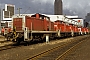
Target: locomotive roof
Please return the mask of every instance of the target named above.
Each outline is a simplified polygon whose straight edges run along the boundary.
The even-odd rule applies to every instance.
[[[38,14],[39,14],[40,17],[45,17],[50,18],[48,16],[44,15],[37,13]],[[35,14],[30,17],[36,17],[36,14]]]

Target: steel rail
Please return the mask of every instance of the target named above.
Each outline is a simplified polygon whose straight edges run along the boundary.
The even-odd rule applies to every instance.
[[[67,50],[61,55],[54,60],[64,60],[65,57],[69,54],[82,43],[88,40],[85,40],[87,39],[83,40],[79,42]]]
[[[30,57],[24,60],[37,60],[35,59],[39,58],[44,55],[54,51],[57,49],[67,46],[69,44],[74,43],[72,42],[68,42],[70,43],[65,43],[62,45],[57,46],[53,48],[47,50],[35,55]],[[59,56],[62,56],[66,53],[63,54]],[[57,60],[59,58],[58,56]],[[86,38],[88,37],[83,37]],[[81,42],[81,39],[80,40]],[[75,42],[75,41],[74,40],[74,42]],[[67,50],[67,52],[68,52],[68,51]]]
[[[44,55],[57,49],[63,47],[67,45],[66,42],[64,45],[60,45],[56,47],[52,48],[42,52],[31,57],[24,60],[34,60],[38,58],[39,57]]]
[[[0,51],[6,50],[14,48],[21,47],[22,45],[19,46],[15,45],[14,47],[14,43],[6,45],[0,47]]]

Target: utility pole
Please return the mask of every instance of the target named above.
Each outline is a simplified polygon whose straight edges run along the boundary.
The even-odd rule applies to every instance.
[[[20,17],[20,9],[23,9],[21,8],[17,8],[19,15]]]

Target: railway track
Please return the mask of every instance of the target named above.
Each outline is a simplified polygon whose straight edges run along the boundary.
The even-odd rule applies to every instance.
[[[77,43],[71,47],[62,54],[55,59],[56,60],[64,60],[64,58],[77,48],[80,44],[86,41],[86,39],[87,39],[89,38],[84,38],[83,40]]]
[[[19,47],[26,46],[27,46],[27,43],[21,43],[18,45],[17,43],[13,43],[13,42],[9,44],[7,43],[10,41],[1,41],[0,43],[1,43],[0,47],[0,51],[6,50]],[[3,44],[6,43],[8,44]],[[32,44],[33,44],[33,43],[32,42]]]
[[[40,53],[30,57],[24,60],[63,60],[63,58],[76,48],[78,45],[85,41],[86,41],[87,38],[90,37],[90,36],[88,36],[81,39],[77,40],[76,40],[72,42],[63,44],[64,45],[60,45],[53,48]]]
[[[14,43],[5,44],[5,46],[3,41],[2,46],[0,46],[0,51],[6,50],[14,48],[21,47],[22,45],[23,44],[19,45],[18,45]],[[8,43],[8,42],[7,41],[7,43]]]
[[[16,48],[16,46],[12,46],[12,44],[8,44],[10,45],[1,46],[0,49],[0,51],[7,50],[7,49]]]

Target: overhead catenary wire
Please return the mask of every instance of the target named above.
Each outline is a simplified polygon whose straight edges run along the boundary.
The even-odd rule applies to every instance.
[[[30,7],[22,14],[22,15],[26,13],[30,8]]]

